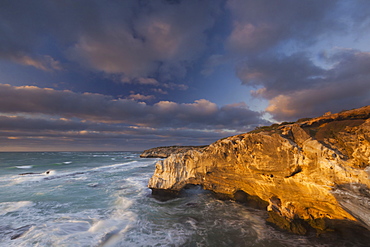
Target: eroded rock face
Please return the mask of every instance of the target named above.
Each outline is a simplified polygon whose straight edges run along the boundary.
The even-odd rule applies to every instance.
[[[247,133],[220,140],[212,144],[201,152],[193,150],[175,155],[170,155],[167,159],[157,162],[155,172],[147,185],[154,191],[169,191],[173,193],[182,189],[185,185],[190,184],[202,185],[205,189],[210,190],[226,198],[236,199],[241,198],[246,201],[264,201],[270,214],[270,221],[283,228],[303,235],[306,230],[305,224],[324,232],[330,225],[330,221],[338,220],[358,223],[370,230],[370,182],[369,178],[370,170],[370,106],[338,114],[327,114],[322,117],[302,122],[279,126],[257,133]]]

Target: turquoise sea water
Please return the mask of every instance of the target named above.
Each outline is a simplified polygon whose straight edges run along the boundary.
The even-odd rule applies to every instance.
[[[277,230],[265,222],[266,212],[249,208],[234,202],[217,200],[210,193],[197,188],[188,190],[183,197],[163,202],[151,197],[151,191],[147,187],[148,180],[154,171],[156,159],[141,159],[138,152],[48,152],[46,153],[0,153],[0,246],[111,246],[287,246],[364,246],[355,239],[342,239],[337,236],[329,238],[318,238],[314,236],[297,236]]]

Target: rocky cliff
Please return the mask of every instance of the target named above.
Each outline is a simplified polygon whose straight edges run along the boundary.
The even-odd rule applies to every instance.
[[[305,234],[307,230],[313,228],[320,232],[330,230],[342,224],[352,223],[370,229],[370,119],[370,106],[334,114],[328,113],[321,117],[312,119],[303,119],[293,123],[276,124],[268,127],[262,127],[251,132],[226,138],[218,141],[205,148],[202,152],[192,150],[175,155],[170,155],[167,159],[157,162],[155,172],[148,184],[154,194],[169,193],[175,195],[189,184],[201,185],[205,189],[210,190],[220,197],[233,199],[254,206],[266,209],[269,213],[269,221],[280,227],[299,234]]]
[[[164,147],[158,147],[145,150],[140,155],[141,158],[166,158],[172,154],[175,154],[184,153],[190,150],[196,150],[200,152],[207,146],[166,146]]]

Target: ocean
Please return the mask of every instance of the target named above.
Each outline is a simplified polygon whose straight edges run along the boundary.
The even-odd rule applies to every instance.
[[[290,246],[363,246],[354,239],[343,239],[335,235],[328,237],[300,236],[281,231],[266,223],[267,212],[250,208],[235,202],[218,200],[212,194],[197,187],[187,190],[181,197],[166,201],[157,200],[151,196],[151,190],[147,188],[147,182],[154,172],[156,159],[141,159],[138,152],[55,152],[15,153],[0,153],[0,247],[41,246],[70,247],[87,246],[204,246],[267,246],[271,247]]]

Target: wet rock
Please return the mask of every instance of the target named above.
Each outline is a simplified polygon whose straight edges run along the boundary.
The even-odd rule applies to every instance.
[[[27,225],[23,226],[19,228],[13,229],[12,234],[10,238],[12,240],[22,237],[25,233],[29,231],[29,229],[34,225]]]

